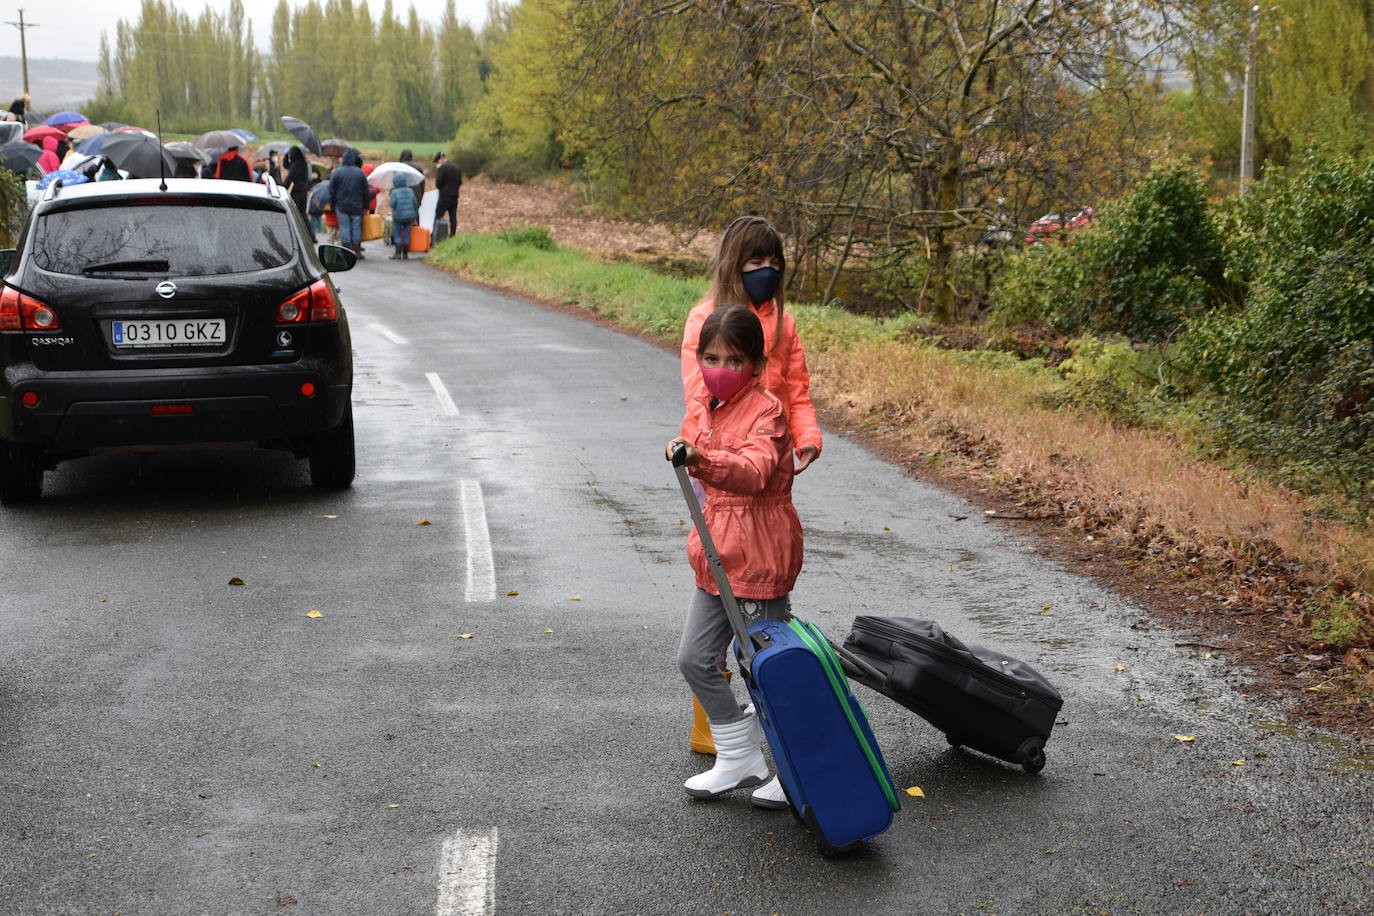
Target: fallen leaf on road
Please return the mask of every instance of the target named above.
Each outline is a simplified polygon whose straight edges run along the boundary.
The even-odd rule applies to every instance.
[[[387,807],[390,809],[396,809],[400,807],[400,805],[398,804],[389,804]]]
[[[570,601],[581,601],[583,596],[578,595],[574,595],[569,598]]]
[[[235,576],[228,581],[228,585],[233,586],[244,586],[245,582],[239,577]]]
[[[518,596],[520,591],[516,590],[511,590],[506,593],[507,596]]]
[[[544,628],[543,632],[546,633],[552,633],[555,631],[551,628]]]
[[[924,797],[924,792],[919,786],[911,786],[904,790],[906,794],[913,797]]]
[[[1118,664],[1114,664],[1114,668],[1116,672],[1121,672],[1126,670],[1125,666]]]
[[[322,764],[318,762],[312,762],[312,767],[317,768],[323,767],[322,766]]]
[[[1042,606],[1042,612],[1048,612],[1051,608],[1051,603],[1047,603]]]
[[[1236,766],[1240,766],[1245,765],[1246,761],[1243,759],[1239,759],[1231,761],[1231,765]]]
[[[304,616],[314,619],[321,618],[325,615],[321,611],[317,610],[309,610]]]
[[[457,634],[457,638],[464,639],[472,639],[474,634],[470,633],[464,633],[462,634]]]
[[[620,399],[622,401],[628,401],[630,397],[626,396],[621,396]]]
[[[329,519],[337,519],[339,515],[335,514],[327,514],[319,516],[322,518]]]
[[[1173,736],[1178,742],[1188,743],[1193,742],[1197,739],[1195,735],[1176,734]]]
[[[426,526],[431,525],[430,520],[426,519],[421,519],[418,524],[422,526]]]
[[[892,530],[890,526],[885,525],[883,528],[884,531],[890,531]]]

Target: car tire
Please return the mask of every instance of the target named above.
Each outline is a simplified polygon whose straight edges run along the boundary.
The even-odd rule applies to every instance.
[[[309,456],[310,477],[313,486],[320,489],[342,489],[350,486],[355,476],[356,468],[354,431],[351,400],[345,408],[342,422],[336,427],[317,435],[311,444]]]
[[[16,443],[0,440],[0,503],[8,505],[37,500],[41,496],[43,469],[38,452],[33,448]]]

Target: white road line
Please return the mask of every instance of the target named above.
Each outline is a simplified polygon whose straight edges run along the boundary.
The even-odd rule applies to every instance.
[[[457,407],[445,386],[437,373],[427,372],[426,376],[440,403],[443,413],[447,416],[458,416],[459,412]]]
[[[498,829],[494,827],[486,831],[458,831],[443,843],[439,867],[438,897],[434,912],[436,916],[489,916],[495,912],[495,872],[498,841]]]
[[[465,598],[466,602],[491,602],[495,600],[496,592],[493,555],[480,482],[468,479],[460,480],[460,492],[466,550],[466,575]]]
[[[403,345],[407,343],[406,338],[402,337],[380,323],[373,322],[369,324],[369,328],[394,343],[399,345]]]

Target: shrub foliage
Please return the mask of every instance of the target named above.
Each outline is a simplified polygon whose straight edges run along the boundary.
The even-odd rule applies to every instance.
[[[1106,208],[1098,224],[1057,244],[1035,246],[1013,260],[999,282],[994,295],[998,310],[1013,320],[1043,319],[1065,334],[1121,335],[1138,340],[1160,341],[1173,336],[1187,318],[1203,313],[1216,299],[1223,280],[1223,250],[1209,214],[1203,177],[1191,169],[1174,164],[1154,171],[1136,184],[1129,194]]]

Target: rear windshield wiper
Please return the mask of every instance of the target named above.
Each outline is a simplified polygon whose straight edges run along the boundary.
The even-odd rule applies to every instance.
[[[130,259],[97,263],[88,265],[82,268],[82,274],[90,274],[99,272],[136,271],[165,271],[170,269],[170,262],[165,259]]]

